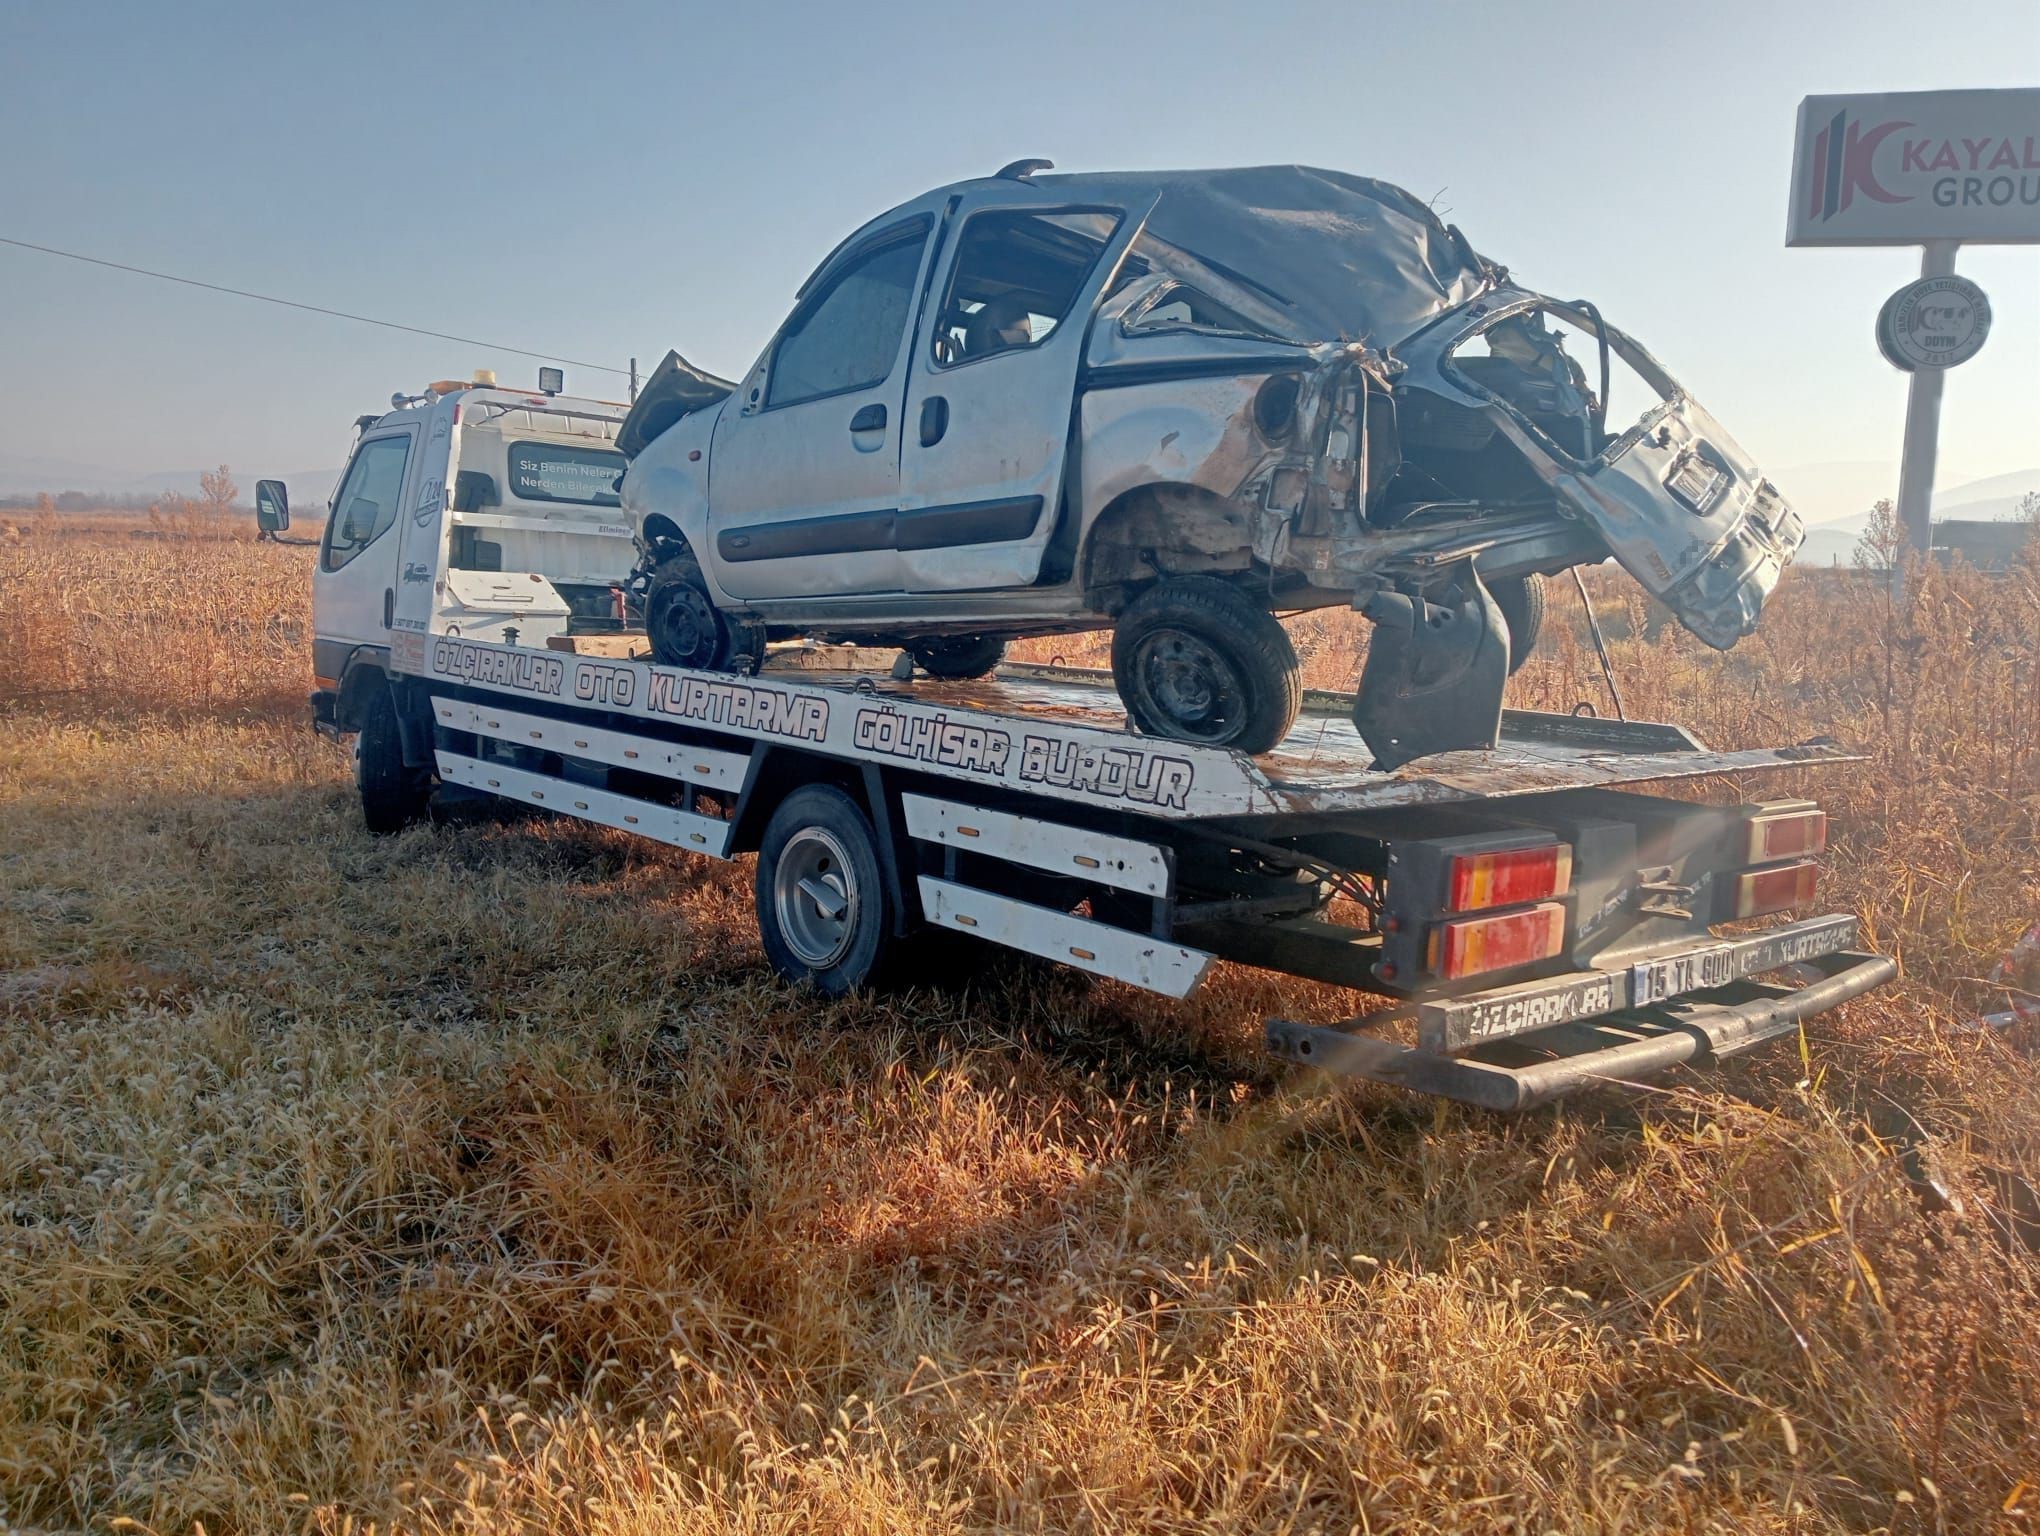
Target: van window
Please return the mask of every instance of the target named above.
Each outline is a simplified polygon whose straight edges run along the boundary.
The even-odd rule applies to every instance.
[[[360,446],[343,480],[328,519],[321,562],[325,571],[339,570],[392,525],[399,509],[412,434],[407,432],[368,440]]]
[[[1117,213],[1092,211],[1038,212],[997,210],[972,214],[962,229],[951,281],[934,342],[935,362],[945,366],[1040,344],[1065,320],[1121,220]]]
[[[781,406],[879,384],[891,374],[911,310],[929,223],[920,220],[908,230],[850,259],[797,311],[776,346],[770,372],[766,405]]]
[[[527,440],[512,442],[507,449],[511,494],[519,500],[563,502],[568,504],[612,507],[621,506],[616,483],[628,463],[621,452],[576,445]]]

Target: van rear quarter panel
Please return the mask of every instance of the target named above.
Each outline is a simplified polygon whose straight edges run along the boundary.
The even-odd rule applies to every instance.
[[[1101,512],[1129,491],[1160,484],[1192,486],[1231,498],[1262,464],[1271,450],[1252,426],[1252,402],[1266,374],[1173,379],[1087,390],[1081,398],[1080,490],[1087,530]]]

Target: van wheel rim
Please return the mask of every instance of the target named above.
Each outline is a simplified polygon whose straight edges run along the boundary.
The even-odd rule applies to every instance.
[[[851,948],[857,927],[861,902],[855,871],[842,843],[826,829],[811,827],[796,833],[782,849],[775,871],[773,894],[776,922],[789,948],[805,968],[824,970],[838,963]]]
[[[1222,743],[1237,734],[1244,714],[1246,690],[1243,679],[1230,661],[1200,637],[1187,631],[1163,628],[1141,639],[1134,658],[1133,675],[1151,714],[1167,722],[1174,734],[1200,741]]]
[[[659,654],[672,658],[672,665],[706,667],[714,665],[720,645],[720,618],[706,593],[690,584],[674,584],[655,594],[646,626]]]

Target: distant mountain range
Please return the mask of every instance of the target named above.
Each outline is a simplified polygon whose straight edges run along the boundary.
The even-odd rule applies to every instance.
[[[1851,565],[1875,501],[1896,495],[1896,471],[1880,464],[1829,464],[1782,471],[1775,477],[1786,496],[1808,522],[1809,532],[1796,563],[1813,566]],[[1932,499],[1934,517],[1992,521],[2017,516],[2024,496],[2040,493],[2040,467],[1941,487]],[[1852,505],[1858,510],[1839,513],[1834,509]]]
[[[170,493],[196,496],[200,490],[200,476],[216,466],[130,475],[61,458],[0,454],[0,495],[15,496],[72,491],[123,498]],[[280,475],[287,483],[293,504],[323,503],[335,487],[339,471],[335,468]],[[252,501],[254,480],[267,477],[233,471],[244,502]]]

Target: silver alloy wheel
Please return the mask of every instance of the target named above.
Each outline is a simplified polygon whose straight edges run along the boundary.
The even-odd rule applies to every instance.
[[[796,958],[809,969],[824,970],[840,961],[852,945],[859,914],[860,899],[854,867],[843,845],[833,833],[820,827],[805,827],[790,838],[780,852],[773,878],[774,910],[780,932]]]

